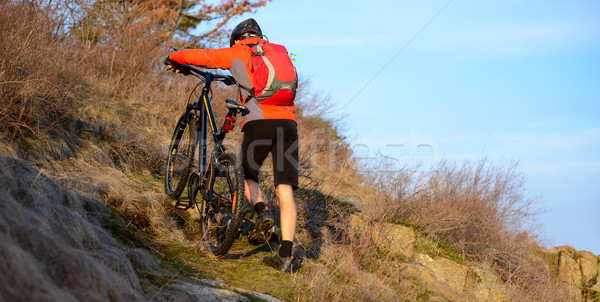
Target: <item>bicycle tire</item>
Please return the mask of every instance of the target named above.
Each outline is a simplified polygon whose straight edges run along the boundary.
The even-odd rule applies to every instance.
[[[202,207],[198,207],[201,212],[201,239],[205,247],[216,256],[225,255],[229,250],[238,236],[240,226],[243,216],[244,208],[246,204],[244,200],[244,176],[241,165],[236,156],[231,153],[224,153],[217,157],[217,164],[210,163],[209,177],[204,178],[204,188],[209,180],[213,183],[213,192],[212,196],[205,196],[211,199],[209,208],[207,200],[203,200]]]
[[[165,174],[165,193],[171,198],[176,199],[180,197],[186,186],[194,161],[195,150],[197,143],[196,139],[198,123],[197,118],[188,113],[184,113],[180,118],[173,134],[168,152]]]

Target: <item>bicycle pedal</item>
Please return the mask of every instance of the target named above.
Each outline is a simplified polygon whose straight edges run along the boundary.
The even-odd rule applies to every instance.
[[[193,204],[191,200],[186,198],[178,198],[175,205],[175,208],[179,210],[188,210],[188,209],[193,207]]]

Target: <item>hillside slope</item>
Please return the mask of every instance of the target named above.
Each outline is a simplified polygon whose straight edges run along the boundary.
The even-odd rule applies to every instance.
[[[336,232],[348,240],[336,244],[334,238],[328,238],[317,247],[314,240],[309,242],[304,267],[290,277],[260,266],[258,260],[271,249],[258,248],[253,250],[239,241],[227,258],[212,260],[184,247],[163,246],[161,251],[155,250],[143,233],[128,228],[128,222],[100,202],[58,184],[24,162],[10,157],[0,157],[0,253],[2,260],[1,297],[8,301],[257,301],[279,301],[270,292],[286,300],[308,301],[318,297],[321,289],[321,299],[332,300],[343,295],[357,299],[396,301],[498,301],[529,300],[503,281],[489,264],[466,261],[456,254],[405,226],[373,220],[360,213],[345,214],[344,225]],[[552,290],[552,297],[537,297],[542,300],[597,301],[600,293],[600,258],[588,252],[575,250],[571,247],[558,247],[550,250],[539,248],[531,251],[531,256],[547,267],[565,287],[565,291]],[[323,207],[319,213],[311,206],[312,220],[332,218]],[[327,266],[337,267],[341,276],[329,275]],[[301,192],[300,198],[315,197],[315,193]],[[263,294],[240,287],[259,289]],[[254,283],[246,278],[251,271]],[[296,249],[296,255],[302,257],[301,250]]]
[[[230,287],[222,281],[209,279],[191,278],[178,274],[163,264],[149,251],[139,248],[133,248],[124,244],[133,239],[126,231],[127,226],[125,221],[99,202],[58,184],[21,160],[1,156],[0,162],[0,255],[2,259],[0,279],[0,298],[4,301],[219,301],[278,300],[267,295]]]

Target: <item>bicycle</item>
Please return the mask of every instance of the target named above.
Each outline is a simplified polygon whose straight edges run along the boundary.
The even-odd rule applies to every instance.
[[[215,74],[199,70],[188,65],[181,65],[179,70],[182,74],[195,76],[200,80],[189,95],[186,110],[177,122],[168,151],[165,179],[165,193],[176,201],[175,207],[180,210],[197,209],[200,215],[201,239],[204,245],[216,256],[226,254],[237,237],[242,219],[245,205],[244,198],[244,175],[239,161],[235,155],[227,151],[223,144],[226,134],[233,129],[237,113],[247,114],[248,109],[232,100],[226,99],[227,114],[223,126],[218,130],[211,103],[212,97],[211,83],[218,81],[231,85],[237,84],[232,76]],[[213,152],[208,153],[208,142],[209,131],[214,143]],[[194,156],[197,145],[199,148],[197,170],[194,169]],[[180,197],[187,186],[188,190],[187,198]],[[201,205],[196,199],[199,192],[202,198]],[[203,83],[200,96],[197,91]]]

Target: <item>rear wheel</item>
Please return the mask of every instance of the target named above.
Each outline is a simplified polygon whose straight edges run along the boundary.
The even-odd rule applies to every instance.
[[[180,197],[185,188],[193,165],[196,146],[197,119],[188,113],[185,113],[179,120],[175,129],[168,152],[167,162],[165,172],[165,191],[168,196],[175,199]]]
[[[217,157],[217,161],[210,163],[208,172],[201,185],[200,191],[204,192],[202,206],[198,206],[200,213],[201,230],[202,240],[207,249],[217,256],[226,254],[233,244],[238,235],[245,205],[244,198],[244,180],[241,166],[235,155],[228,153],[224,153]]]

